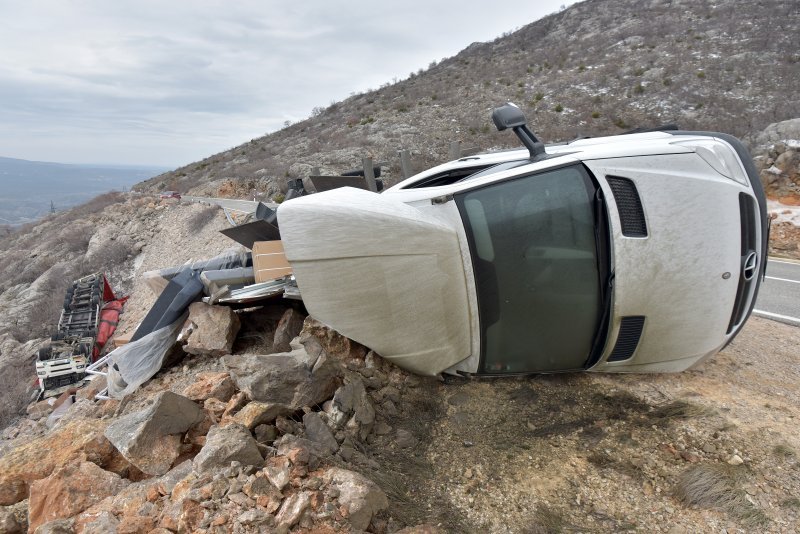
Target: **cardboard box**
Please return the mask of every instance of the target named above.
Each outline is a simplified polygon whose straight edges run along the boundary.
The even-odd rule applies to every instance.
[[[130,342],[131,337],[133,336],[134,332],[129,332],[129,333],[116,336],[113,339],[113,346],[116,348],[126,344]]]
[[[292,269],[286,259],[282,243],[279,239],[275,241],[261,241],[255,242],[252,249],[254,273],[256,283],[260,283],[280,278],[292,274]]]

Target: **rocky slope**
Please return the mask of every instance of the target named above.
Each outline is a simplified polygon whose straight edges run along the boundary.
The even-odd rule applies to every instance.
[[[29,416],[7,429],[0,445],[0,528],[5,532],[199,532],[533,532],[641,530],[651,532],[795,532],[800,525],[797,419],[800,384],[797,328],[755,318],[731,347],[696,370],[676,375],[628,376],[574,374],[525,378],[438,381],[409,375],[294,309],[279,306],[240,314],[240,331],[223,358],[195,349],[123,401],[91,402],[91,394],[103,384],[91,384],[67,410],[39,403],[30,407]],[[224,340],[226,330],[239,326],[229,323],[205,333]],[[285,353],[274,351],[296,334]]]

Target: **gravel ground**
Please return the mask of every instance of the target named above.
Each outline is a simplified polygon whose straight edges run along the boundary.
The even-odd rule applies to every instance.
[[[753,317],[736,341],[723,352],[692,371],[669,375],[624,375],[570,374],[501,379],[459,380],[429,384],[424,394],[441,400],[423,448],[407,453],[409,469],[405,476],[406,497],[417,505],[417,516],[452,532],[611,532],[626,531],[682,533],[697,532],[797,532],[800,528],[800,438],[796,429],[800,408],[800,329]],[[722,490],[701,485],[718,474]],[[690,486],[691,476],[700,477],[701,486]]]

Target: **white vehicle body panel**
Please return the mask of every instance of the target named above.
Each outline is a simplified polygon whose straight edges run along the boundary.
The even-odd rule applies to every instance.
[[[282,204],[279,209],[282,235],[293,236],[284,242],[286,256],[291,264],[306,307],[311,314],[347,336],[371,348],[397,365],[421,374],[434,375],[468,357],[471,352],[470,309],[467,303],[467,284],[456,228],[420,210],[377,194],[350,188],[341,188],[329,192],[299,198]],[[385,239],[387,235],[403,236],[401,239]]]
[[[654,156],[590,161],[585,164],[600,181],[608,198],[614,197],[604,178],[609,175],[633,179],[643,204],[649,235],[644,238],[625,237],[622,233],[616,203],[608,202],[613,237],[615,282],[613,317],[646,315],[646,322],[638,349],[631,360],[598,364],[592,370],[613,371],[679,371],[716,352],[726,341],[725,335],[734,301],[738,276],[723,277],[724,273],[739,273],[740,244],[739,225],[738,194],[744,187],[726,178],[709,176],[706,163],[693,153],[677,156]],[[618,324],[612,326],[614,334],[607,345],[606,356],[614,344]]]

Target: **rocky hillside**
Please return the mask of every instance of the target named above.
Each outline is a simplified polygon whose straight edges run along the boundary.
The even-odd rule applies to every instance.
[[[229,179],[224,189],[235,194],[275,196],[289,177],[306,177],[314,166],[329,174],[359,166],[363,156],[390,163],[389,182],[399,179],[398,149],[410,150],[417,171],[446,159],[451,141],[461,141],[464,147],[488,148],[516,145],[512,134],[495,132],[489,117],[490,109],[510,100],[523,107],[534,130],[547,142],[589,135],[620,133],[630,128],[676,123],[685,129],[718,130],[740,136],[763,129],[769,124],[800,116],[800,55],[795,34],[800,24],[800,11],[793,0],[748,1],[744,0],[658,0],[644,4],[634,0],[587,0],[487,43],[474,43],[456,56],[442,60],[401,80],[316,110],[313,116],[279,131],[142,183],[140,190],[172,189],[214,193]]]

